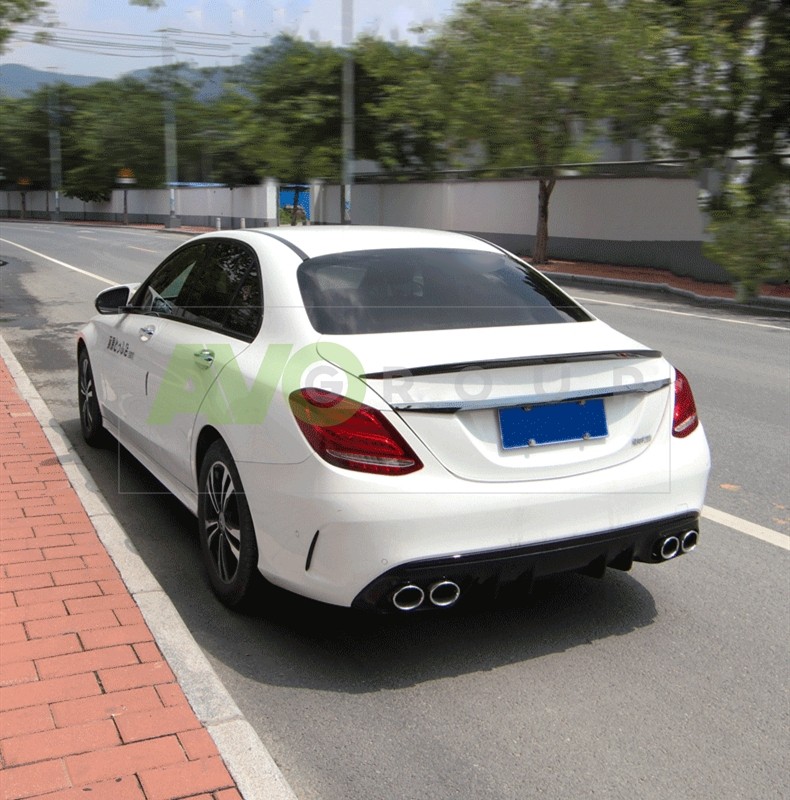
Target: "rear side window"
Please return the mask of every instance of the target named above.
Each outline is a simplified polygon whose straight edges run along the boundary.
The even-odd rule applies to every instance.
[[[206,243],[186,247],[176,253],[159,267],[141,290],[139,304],[143,312],[164,315],[192,324],[215,329],[246,339],[253,338],[260,327],[262,316],[262,293],[258,261],[251,249],[241,243],[229,240],[220,240],[210,246]]]
[[[336,254],[309,259],[301,264],[297,273],[300,290],[311,324],[320,333],[337,335],[546,324],[591,320],[586,312],[539,274],[504,253],[440,249],[391,249]]]
[[[262,297],[260,276],[257,261],[254,259],[246,276],[240,285],[237,293],[227,312],[223,325],[224,329],[230,333],[245,338],[252,338],[257,334],[262,318]]]
[[[189,322],[219,328],[246,338],[254,336],[260,324],[262,299],[257,259],[249,248],[238,242],[227,240],[217,243],[204,261],[200,263],[191,271],[176,301],[183,319]]]

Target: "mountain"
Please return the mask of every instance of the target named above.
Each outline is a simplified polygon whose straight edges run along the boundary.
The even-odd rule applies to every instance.
[[[44,86],[63,83],[79,87],[88,86],[103,79],[89,76],[63,74],[39,70],[17,64],[0,64],[0,93],[6,96],[14,98],[20,98]]]
[[[224,67],[211,67],[195,68],[180,63],[177,67],[177,74],[180,80],[195,87],[195,99],[201,103],[207,103],[215,100],[222,95],[228,82],[233,82],[235,73],[234,68]],[[146,68],[128,73],[122,76],[144,82],[148,81],[153,72],[152,68]]]
[[[20,98],[44,86],[63,83],[82,88],[104,80],[114,80],[90,76],[62,74],[39,70],[17,64],[0,64],[0,94],[12,98]],[[230,79],[232,72],[226,67],[195,69],[185,65],[179,65],[179,77],[197,85],[196,99],[200,102],[210,102],[221,95],[226,81]],[[124,76],[145,82],[152,73],[152,69],[143,69],[128,73]]]

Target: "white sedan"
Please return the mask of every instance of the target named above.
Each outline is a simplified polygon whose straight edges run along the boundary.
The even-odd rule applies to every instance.
[[[603,324],[532,267],[497,246],[463,234],[413,229],[330,226],[242,230],[199,235],[180,246],[141,284],[107,288],[95,300],[99,314],[81,330],[78,341],[80,419],[85,440],[98,445],[108,430],[198,517],[201,546],[213,590],[231,608],[264,602],[267,583],[328,603],[382,611],[440,608],[508,586],[527,593],[534,578],[571,569],[602,576],[608,566],[628,571],[634,561],[664,562],[695,549],[710,463],[708,447],[688,382],[662,355]]]

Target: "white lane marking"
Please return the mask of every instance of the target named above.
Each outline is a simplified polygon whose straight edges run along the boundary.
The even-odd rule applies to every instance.
[[[79,235],[78,238],[82,240],[94,241],[98,241],[98,237],[83,235]]]
[[[153,234],[158,234],[160,230],[154,228],[137,230],[130,228],[107,228],[105,229],[100,229],[102,233],[116,233],[121,235],[143,237],[149,237]]]
[[[12,241],[0,237],[0,242],[14,246],[41,258],[45,259],[73,271],[112,286],[116,285],[116,282],[107,279],[98,275],[66,263]]]
[[[153,233],[158,232],[154,229],[136,230],[136,229],[125,227],[95,227],[97,228],[83,229],[81,233],[90,233],[97,236],[105,234],[115,234],[123,236],[149,236]]]
[[[740,518],[723,511],[707,506],[703,506],[702,515],[705,518],[761,540],[786,550],[790,550],[790,537],[770,529]]]
[[[583,303],[591,303],[635,309],[680,316],[689,317],[741,325],[787,331],[790,330],[786,326],[774,325],[766,323],[761,323],[738,319],[689,312],[685,312],[668,309],[602,300],[595,298],[587,298],[579,296],[575,298]]]
[[[127,245],[127,248],[145,252],[152,253],[156,254],[160,252],[160,251],[142,247],[131,245]]]

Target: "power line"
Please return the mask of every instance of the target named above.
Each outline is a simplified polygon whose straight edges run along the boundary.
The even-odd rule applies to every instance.
[[[269,36],[231,33],[221,34],[168,28],[160,32],[165,35],[127,33],[60,27],[54,29],[38,26],[23,25],[18,28],[13,37],[20,41],[79,52],[131,58],[151,58],[160,56],[163,52],[181,55],[233,58],[233,43],[247,44],[257,40],[268,40]]]
[[[244,34],[233,31],[229,33],[214,33],[205,31],[196,31],[170,28],[166,28],[165,31],[174,33],[196,35],[208,38],[212,37],[217,38],[248,39],[270,39],[270,34]]]

